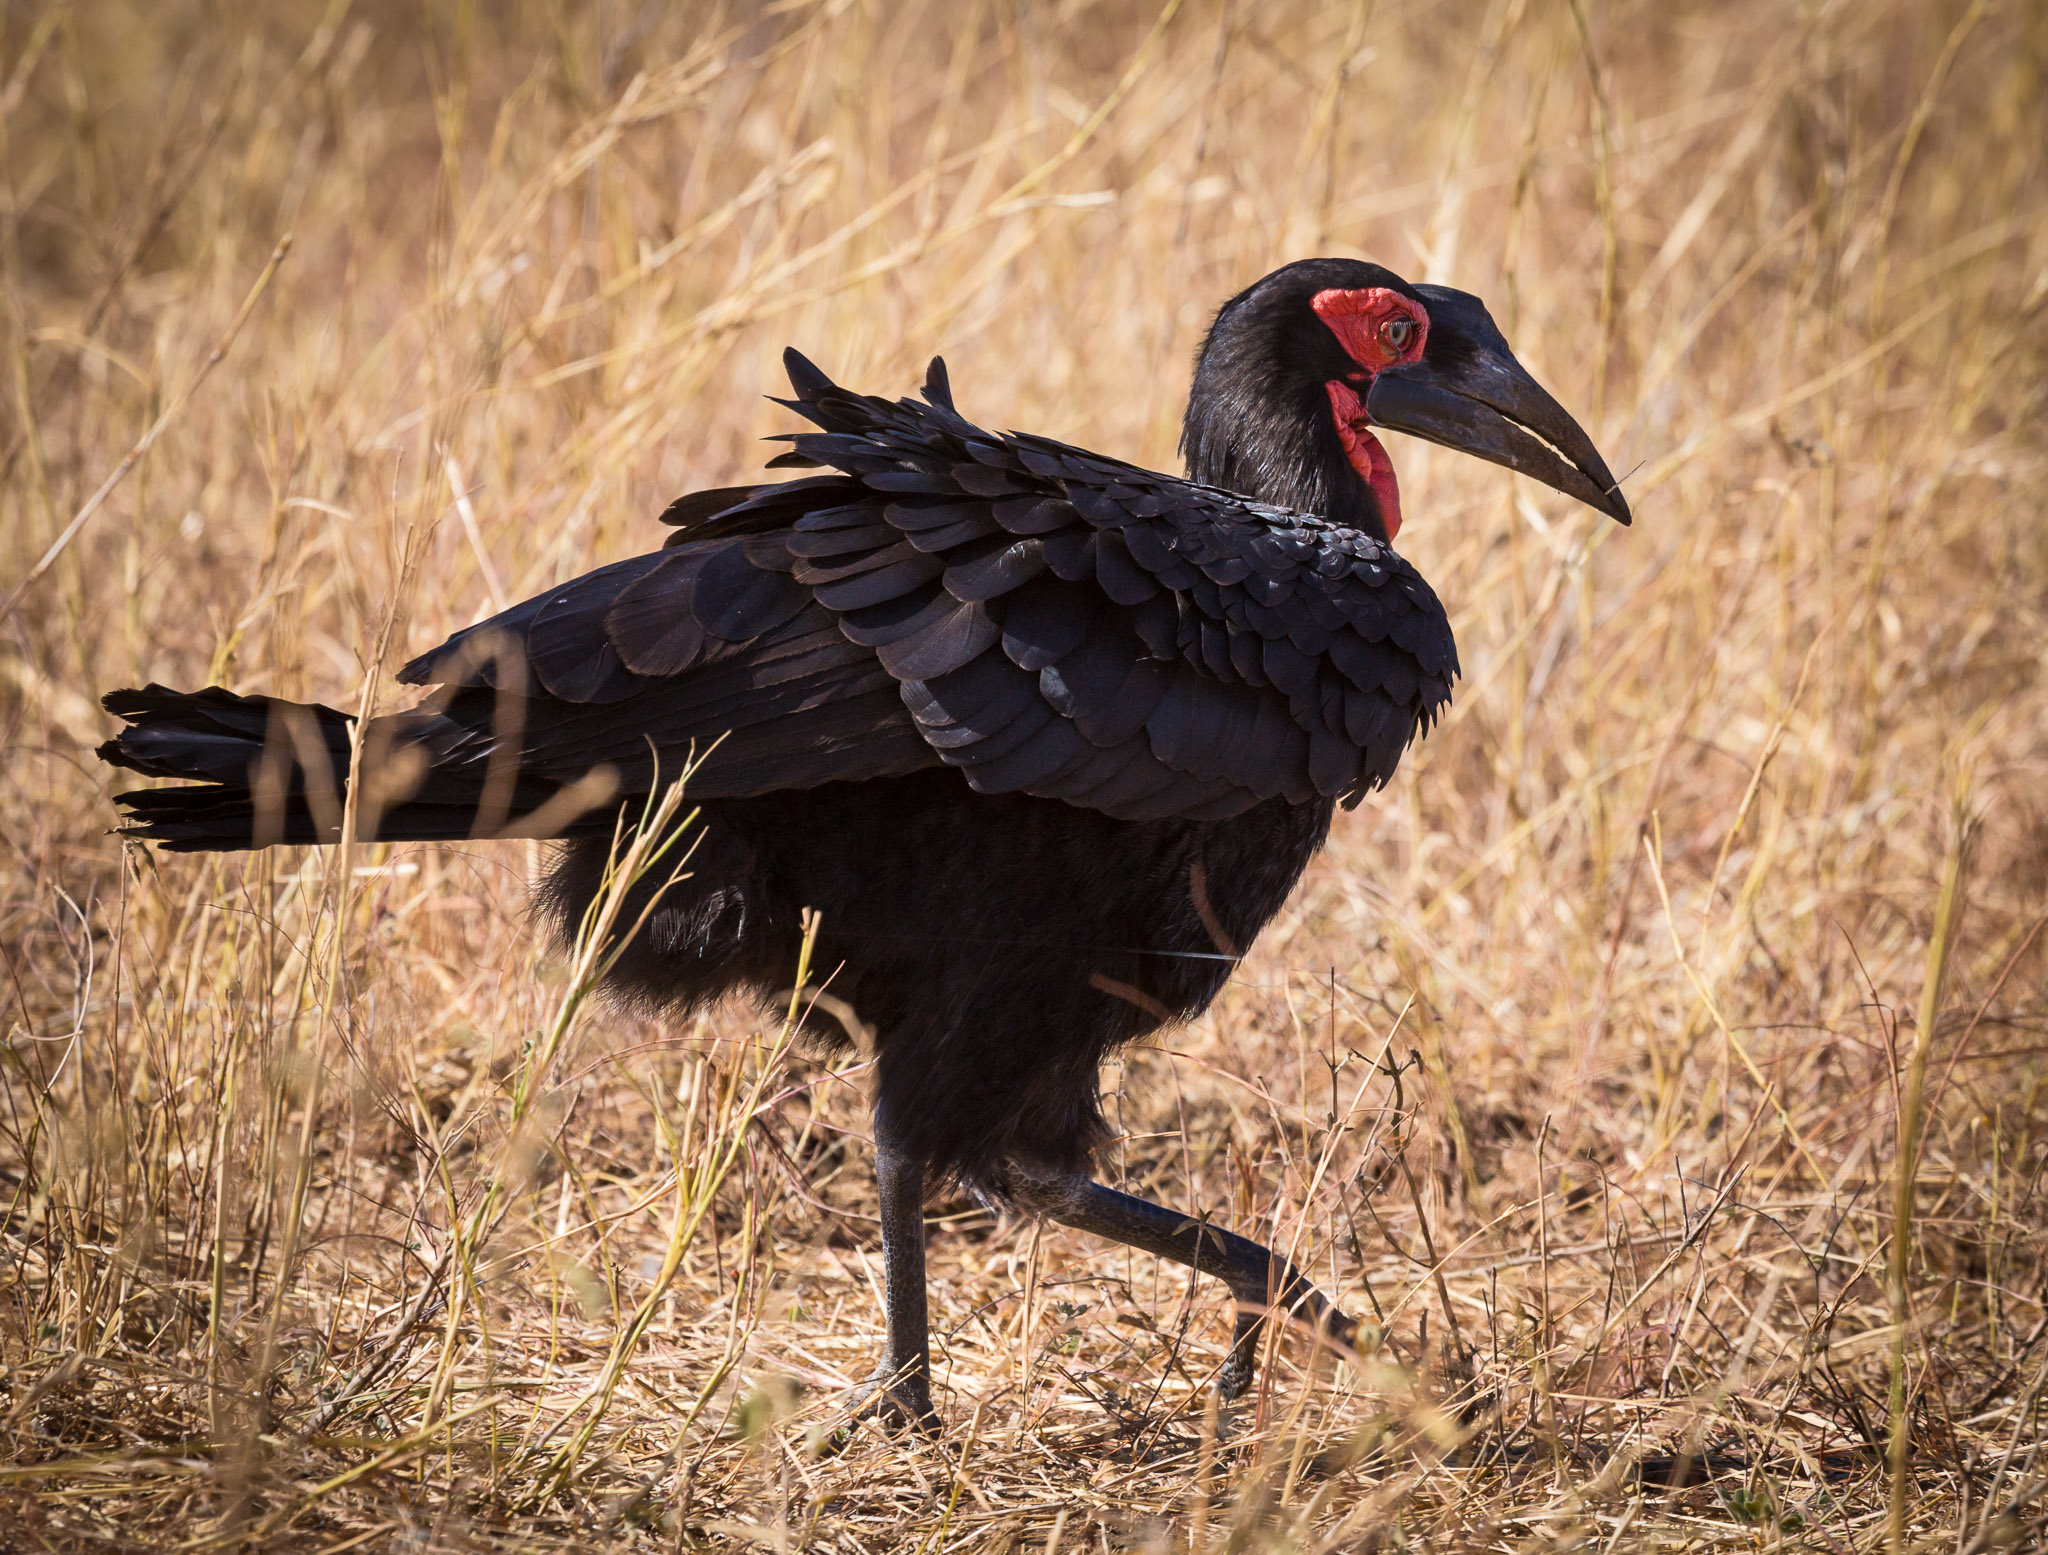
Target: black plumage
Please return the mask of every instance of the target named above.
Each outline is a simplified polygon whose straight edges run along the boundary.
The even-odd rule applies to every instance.
[[[413,748],[411,787],[372,806],[381,838],[517,835],[543,805],[600,766],[632,805],[695,757],[690,797],[702,810],[689,876],[665,892],[610,974],[614,991],[658,1009],[683,1008],[737,988],[772,995],[790,987],[806,908],[822,919],[814,960],[876,1036],[875,1094],[890,1268],[890,1344],[876,1383],[894,1409],[929,1419],[916,1197],[945,1178],[1222,1274],[1241,1301],[1227,1392],[1248,1380],[1251,1325],[1265,1300],[1342,1322],[1290,1267],[1243,1239],[1189,1240],[1188,1223],[1087,1181],[1086,1158],[1103,1137],[1096,1070],[1114,1047],[1205,1008],[1324,840],[1334,811],[1382,784],[1450,697],[1457,651],[1437,596],[1387,540],[1399,517],[1392,486],[1358,450],[1369,420],[1453,441],[1627,512],[1585,437],[1514,363],[1475,300],[1345,260],[1290,265],[1224,306],[1199,357],[1185,430],[1186,480],[1022,433],[990,433],[960,416],[938,361],[919,400],[887,401],[845,391],[792,350],[788,407],[812,423],[773,464],[826,472],[684,497],[662,516],[677,529],[662,551],[603,567],[456,635],[398,675],[439,689],[416,709],[382,719],[367,743],[392,768]],[[131,833],[182,851],[335,839],[350,727],[342,714],[212,689],[185,697],[155,686],[106,698],[129,726],[101,750],[111,763],[199,784],[124,794]],[[560,821],[565,841],[541,896],[559,933],[573,930],[603,878],[614,808]],[[1408,356],[1374,360],[1373,310],[1428,319]],[[1383,399],[1405,406],[1408,422],[1333,410]]]

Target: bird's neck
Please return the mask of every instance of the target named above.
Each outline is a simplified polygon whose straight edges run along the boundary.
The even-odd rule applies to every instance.
[[[1230,490],[1254,500],[1321,516],[1333,522],[1377,533],[1379,525],[1370,494],[1346,458],[1321,382],[1291,382],[1297,375],[1211,346],[1198,365],[1183,426],[1182,447],[1190,479]]]

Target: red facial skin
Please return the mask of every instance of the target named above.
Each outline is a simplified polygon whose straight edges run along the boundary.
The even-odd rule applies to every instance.
[[[1359,368],[1326,384],[1333,420],[1348,461],[1375,494],[1390,542],[1398,534],[1402,520],[1399,489],[1391,462],[1372,432],[1364,400],[1376,372],[1420,359],[1426,342],[1429,320],[1420,304],[1386,287],[1353,290],[1327,289],[1311,298],[1311,305]],[[1412,326],[1398,347],[1388,334],[1400,335],[1398,320]]]

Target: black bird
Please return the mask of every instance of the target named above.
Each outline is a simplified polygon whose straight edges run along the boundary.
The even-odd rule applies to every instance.
[[[1627,504],[1588,436],[1519,365],[1479,299],[1348,259],[1311,259],[1280,268],[1222,306],[1199,353],[1183,433],[1185,480],[1027,434],[990,434],[960,416],[937,360],[918,403],[855,395],[790,350],[791,409],[816,425],[771,463],[825,473],[685,496],[662,516],[678,529],[661,550],[600,568],[465,631],[404,667],[399,680],[441,689],[365,732],[363,812],[381,840],[548,834],[566,837],[541,896],[558,933],[572,933],[602,882],[619,802],[639,805],[695,751],[696,851],[609,975],[615,993],[663,1009],[792,986],[804,908],[822,915],[813,961],[875,1036],[874,1121],[887,1284],[886,1349],[860,1400],[932,1427],[921,1202],[942,1181],[1220,1276],[1237,1299],[1236,1341],[1217,1382],[1226,1398],[1248,1386],[1261,1314],[1281,1309],[1343,1340],[1350,1325],[1291,1265],[1256,1243],[1090,1180],[1086,1162],[1104,1136],[1097,1067],[1119,1045],[1205,1008],[1326,839],[1335,809],[1382,785],[1447,702],[1458,664],[1447,616],[1427,583],[1389,546],[1402,521],[1398,485],[1374,429],[1405,431],[1525,472],[1626,524]],[[121,794],[130,834],[182,851],[336,841],[351,719],[329,708],[153,686],[104,698],[128,726],[99,752],[111,764],[197,784]],[[601,767],[621,798],[573,819],[558,796]]]

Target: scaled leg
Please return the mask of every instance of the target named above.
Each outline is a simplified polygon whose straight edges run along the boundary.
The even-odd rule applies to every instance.
[[[898,1149],[879,1110],[876,1116],[876,1167],[880,1201],[885,1284],[886,1344],[884,1354],[872,1375],[850,1393],[846,1402],[896,1423],[907,1422],[930,1434],[941,1427],[930,1397],[930,1369],[923,1212],[924,1162]]]
[[[1350,1343],[1356,1327],[1286,1260],[1255,1241],[1182,1213],[1110,1188],[1079,1173],[1043,1176],[1013,1165],[1005,1183],[1019,1205],[1069,1226],[1114,1240],[1224,1280],[1238,1306],[1231,1354],[1218,1376],[1216,1387],[1226,1400],[1242,1396],[1252,1381],[1261,1322],[1268,1310],[1285,1313],[1343,1343]]]

